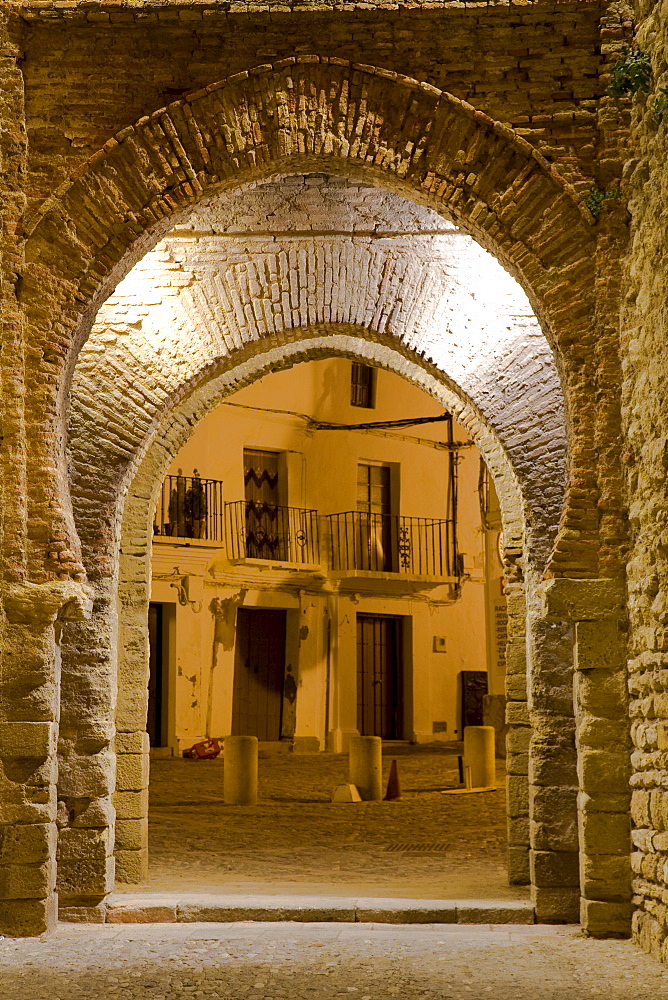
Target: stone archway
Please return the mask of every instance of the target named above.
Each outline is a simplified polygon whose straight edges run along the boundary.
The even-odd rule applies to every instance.
[[[596,412],[592,399],[615,390],[600,359],[611,333],[598,329],[593,299],[595,242],[587,212],[550,164],[509,129],[436,89],[387,72],[317,57],[299,57],[233,77],[152,114],[110,141],[26,223],[28,267],[22,293],[33,367],[41,391],[30,400],[26,420],[42,429],[30,460],[45,474],[30,476],[30,569],[37,577],[79,575],[83,567],[65,474],[64,412],[72,370],[99,307],[113,286],[182,213],[208,191],[227,190],[287,172],[321,170],[351,173],[392,189],[444,213],[496,254],[522,282],[558,358],[569,419],[570,469],[559,533],[548,569],[550,576],[580,578],[585,595],[587,579],[620,573],[618,468],[610,452],[600,468],[594,442],[614,434],[618,418],[615,403]],[[109,885],[109,840],[102,835],[111,814],[104,814],[112,780],[108,760],[110,703],[95,704],[97,715],[81,722],[67,754],[73,767],[63,769],[73,797],[85,803],[75,817],[95,870],[83,893],[75,876],[61,884],[72,898],[102,899]],[[98,558],[87,565],[104,628],[86,622],[77,632],[86,652],[72,676],[94,689],[96,676],[108,675],[117,642],[114,625],[115,523],[99,539]],[[534,882],[547,901],[544,915],[563,919],[562,889],[567,888],[569,917],[579,889],[572,869],[573,847],[556,852],[548,821],[555,808],[547,806],[534,843]],[[550,659],[547,655],[532,709],[542,723],[543,771],[536,779],[537,801],[552,787]],[[586,595],[578,608],[550,608],[558,620],[587,620],[591,610]],[[596,897],[603,905],[602,927],[619,900]],[[555,854],[569,855],[566,885]],[[594,617],[610,618],[610,602],[603,602]],[[147,440],[135,450],[134,465],[148,444]],[[543,633],[540,648],[550,647]]]
[[[509,829],[511,844],[510,881],[521,885],[529,880],[529,844],[525,828],[529,810],[527,779],[520,793],[518,783],[525,771],[524,755],[516,749],[527,741],[530,731],[526,708],[526,658],[524,647],[526,604],[520,554],[524,531],[524,505],[521,489],[503,448],[493,430],[458,389],[423,362],[371,338],[361,329],[341,331],[303,331],[291,343],[256,343],[241,364],[230,363],[228,369],[181,400],[156,429],[139,465],[129,478],[123,506],[118,579],[118,696],[116,712],[117,783],[115,801],[120,830],[115,856],[120,883],[146,879],[148,814],[144,797],[149,778],[146,715],[148,656],[147,611],[150,591],[153,514],[165,471],[203,417],[232,393],[268,373],[316,358],[341,356],[372,363],[403,376],[439,400],[472,435],[493,474],[501,500],[505,536],[511,541],[506,554],[513,573],[508,596],[511,612],[511,645],[515,654],[515,672],[524,683],[524,692],[511,691],[510,710],[512,714],[509,767],[514,784]]]
[[[101,302],[120,278],[188,207],[208,191],[226,189],[286,172],[323,169],[357,173],[447,214],[502,260],[521,281],[558,356],[572,420],[571,490],[564,511],[564,528],[554,552],[552,573],[590,577],[598,574],[598,518],[591,506],[591,491],[613,489],[615,484],[597,476],[592,452],[584,443],[596,436],[590,399],[596,388],[596,362],[587,365],[586,356],[594,356],[593,290],[594,241],[588,214],[571,189],[535,149],[510,130],[453,97],[393,73],[319,57],[300,56],[234,76],[160,110],[119,133],[26,222],[28,270],[24,281],[27,324],[35,346],[49,343],[39,372],[45,395],[38,403],[51,421],[50,449],[63,439],[56,431],[75,360]],[[61,518],[51,545],[43,518],[34,557],[41,566],[45,542],[51,571],[70,561],[76,541],[65,495],[61,496]],[[606,560],[617,566],[612,546],[603,546]],[[34,495],[35,513],[48,498]],[[62,462],[56,454],[44,455],[43,462]]]

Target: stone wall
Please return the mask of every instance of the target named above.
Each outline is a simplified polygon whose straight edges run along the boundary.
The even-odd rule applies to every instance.
[[[4,491],[4,620],[0,746],[4,772],[0,885],[2,931],[34,934],[53,925],[56,819],[60,828],[59,887],[68,916],[100,919],[113,874],[113,787],[119,792],[119,857],[125,865],[145,862],[146,749],[139,704],[127,711],[147,664],[143,616],[151,503],[172,449],[216,396],[272,365],[333,352],[395,364],[451,402],[486,456],[499,487],[513,591],[508,707],[511,725],[511,878],[531,878],[541,919],[570,920],[579,894],[585,926],[594,933],[624,933],[628,916],[623,818],[627,778],[619,760],[627,723],[618,682],[623,617],[616,606],[604,629],[588,629],[601,577],[623,579],[626,542],[619,443],[618,260],[626,234],[624,207],[606,210],[597,224],[581,200],[593,183],[609,185],[619,177],[627,140],[625,106],[601,102],[607,66],[632,25],[623,5],[553,0],[523,5],[344,5],[334,10],[195,2],[61,2],[6,4],[2,19],[0,115],[8,125],[2,141],[3,418],[8,439]],[[194,380],[176,379],[169,399],[155,406],[155,384],[142,396],[152,416],[138,435],[120,401],[110,430],[128,461],[101,489],[93,468],[79,480],[81,496],[106,506],[82,553],[68,477],[66,412],[71,375],[101,306],[123,276],[204,198],[243,193],[259,182],[312,173],[338,174],[418,203],[473,236],[521,282],[554,355],[563,393],[565,434],[556,435],[555,469],[568,442],[568,477],[558,525],[555,506],[546,505],[545,528],[556,540],[546,571],[558,583],[583,582],[584,605],[577,610],[538,606],[538,579],[546,561],[532,565],[525,490],[491,416],[460,392],[432,350],[413,353],[390,329],[277,330],[267,343],[237,344],[227,360]],[[662,715],[663,557],[654,544],[663,501],[661,302],[648,294],[664,236],[654,222],[663,191],[657,166],[652,187],[636,199],[637,227],[628,274],[629,330],[637,329],[631,303],[644,312],[641,338],[626,334],[623,359],[631,380],[625,400],[632,515],[632,665],[639,740],[637,820],[643,852],[639,928],[661,950],[661,831],[657,770],[665,734],[652,720]],[[573,624],[575,665],[610,691],[605,704],[579,679],[574,715],[570,706]],[[618,837],[611,852],[602,849],[589,815],[614,814]],[[632,177],[637,192],[659,146],[639,118],[638,141],[648,152]],[[117,713],[118,631],[126,656]],[[582,652],[593,646],[611,653],[583,668]],[[92,590],[82,589],[84,554]],[[118,552],[124,515],[127,546]]]
[[[653,71],[650,95],[639,94],[633,101],[633,143],[625,170],[632,222],[630,247],[626,262],[621,342],[624,383],[624,458],[632,540],[628,569],[629,655],[628,663],[632,738],[632,796],[634,895],[634,932],[642,947],[668,962],[668,782],[666,778],[668,738],[668,633],[666,629],[668,600],[667,517],[668,508],[667,449],[668,433],[666,343],[666,304],[668,288],[664,263],[668,247],[668,233],[665,210],[667,191],[666,155],[668,144],[665,121],[661,124],[651,112],[660,87],[667,85],[668,8],[665,3],[646,2],[637,4],[638,44],[651,55]]]

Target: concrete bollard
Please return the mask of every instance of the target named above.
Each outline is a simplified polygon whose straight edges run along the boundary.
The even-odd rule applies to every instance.
[[[464,780],[467,788],[475,788],[494,787],[496,783],[495,766],[495,731],[493,726],[469,726],[464,728]]]
[[[225,804],[234,805],[256,805],[258,797],[258,739],[253,736],[230,736],[225,739],[223,745],[224,772],[223,783],[223,795]]]
[[[357,787],[363,801],[380,801],[382,797],[382,741],[380,737],[372,736],[350,737],[349,750],[349,781]]]

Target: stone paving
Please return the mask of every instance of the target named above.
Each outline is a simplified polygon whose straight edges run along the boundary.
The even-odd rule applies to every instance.
[[[535,927],[390,927],[373,924],[255,924],[125,925],[64,925],[48,939],[0,940],[0,1000],[181,1000],[187,998],[238,1000],[331,1000],[342,997],[363,1000],[563,1000],[604,997],[608,1000],[657,1000],[668,995],[668,972],[627,941],[595,941],[582,937],[575,928]]]
[[[465,795],[443,795],[442,789],[457,785],[457,747],[393,745],[384,747],[384,778],[386,782],[392,757],[398,759],[402,801],[354,804],[329,802],[331,790],[346,778],[347,756],[331,754],[300,755],[264,752],[260,753],[260,801],[257,807],[225,807],[222,798],[223,761],[195,761],[172,758],[151,761],[150,848],[150,879],[144,886],[119,886],[125,892],[168,891],[311,893],[338,896],[391,896],[418,899],[528,899],[527,890],[507,885],[504,771],[499,761],[497,791]]]

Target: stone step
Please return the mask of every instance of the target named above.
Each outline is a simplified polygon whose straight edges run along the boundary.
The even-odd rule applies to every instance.
[[[341,897],[294,895],[261,895],[182,893],[160,893],[132,894],[114,893],[109,898],[106,910],[106,922],[113,923],[279,921],[318,922],[367,922],[397,924],[533,924],[536,920],[533,906],[529,901],[408,899],[367,897]]]

